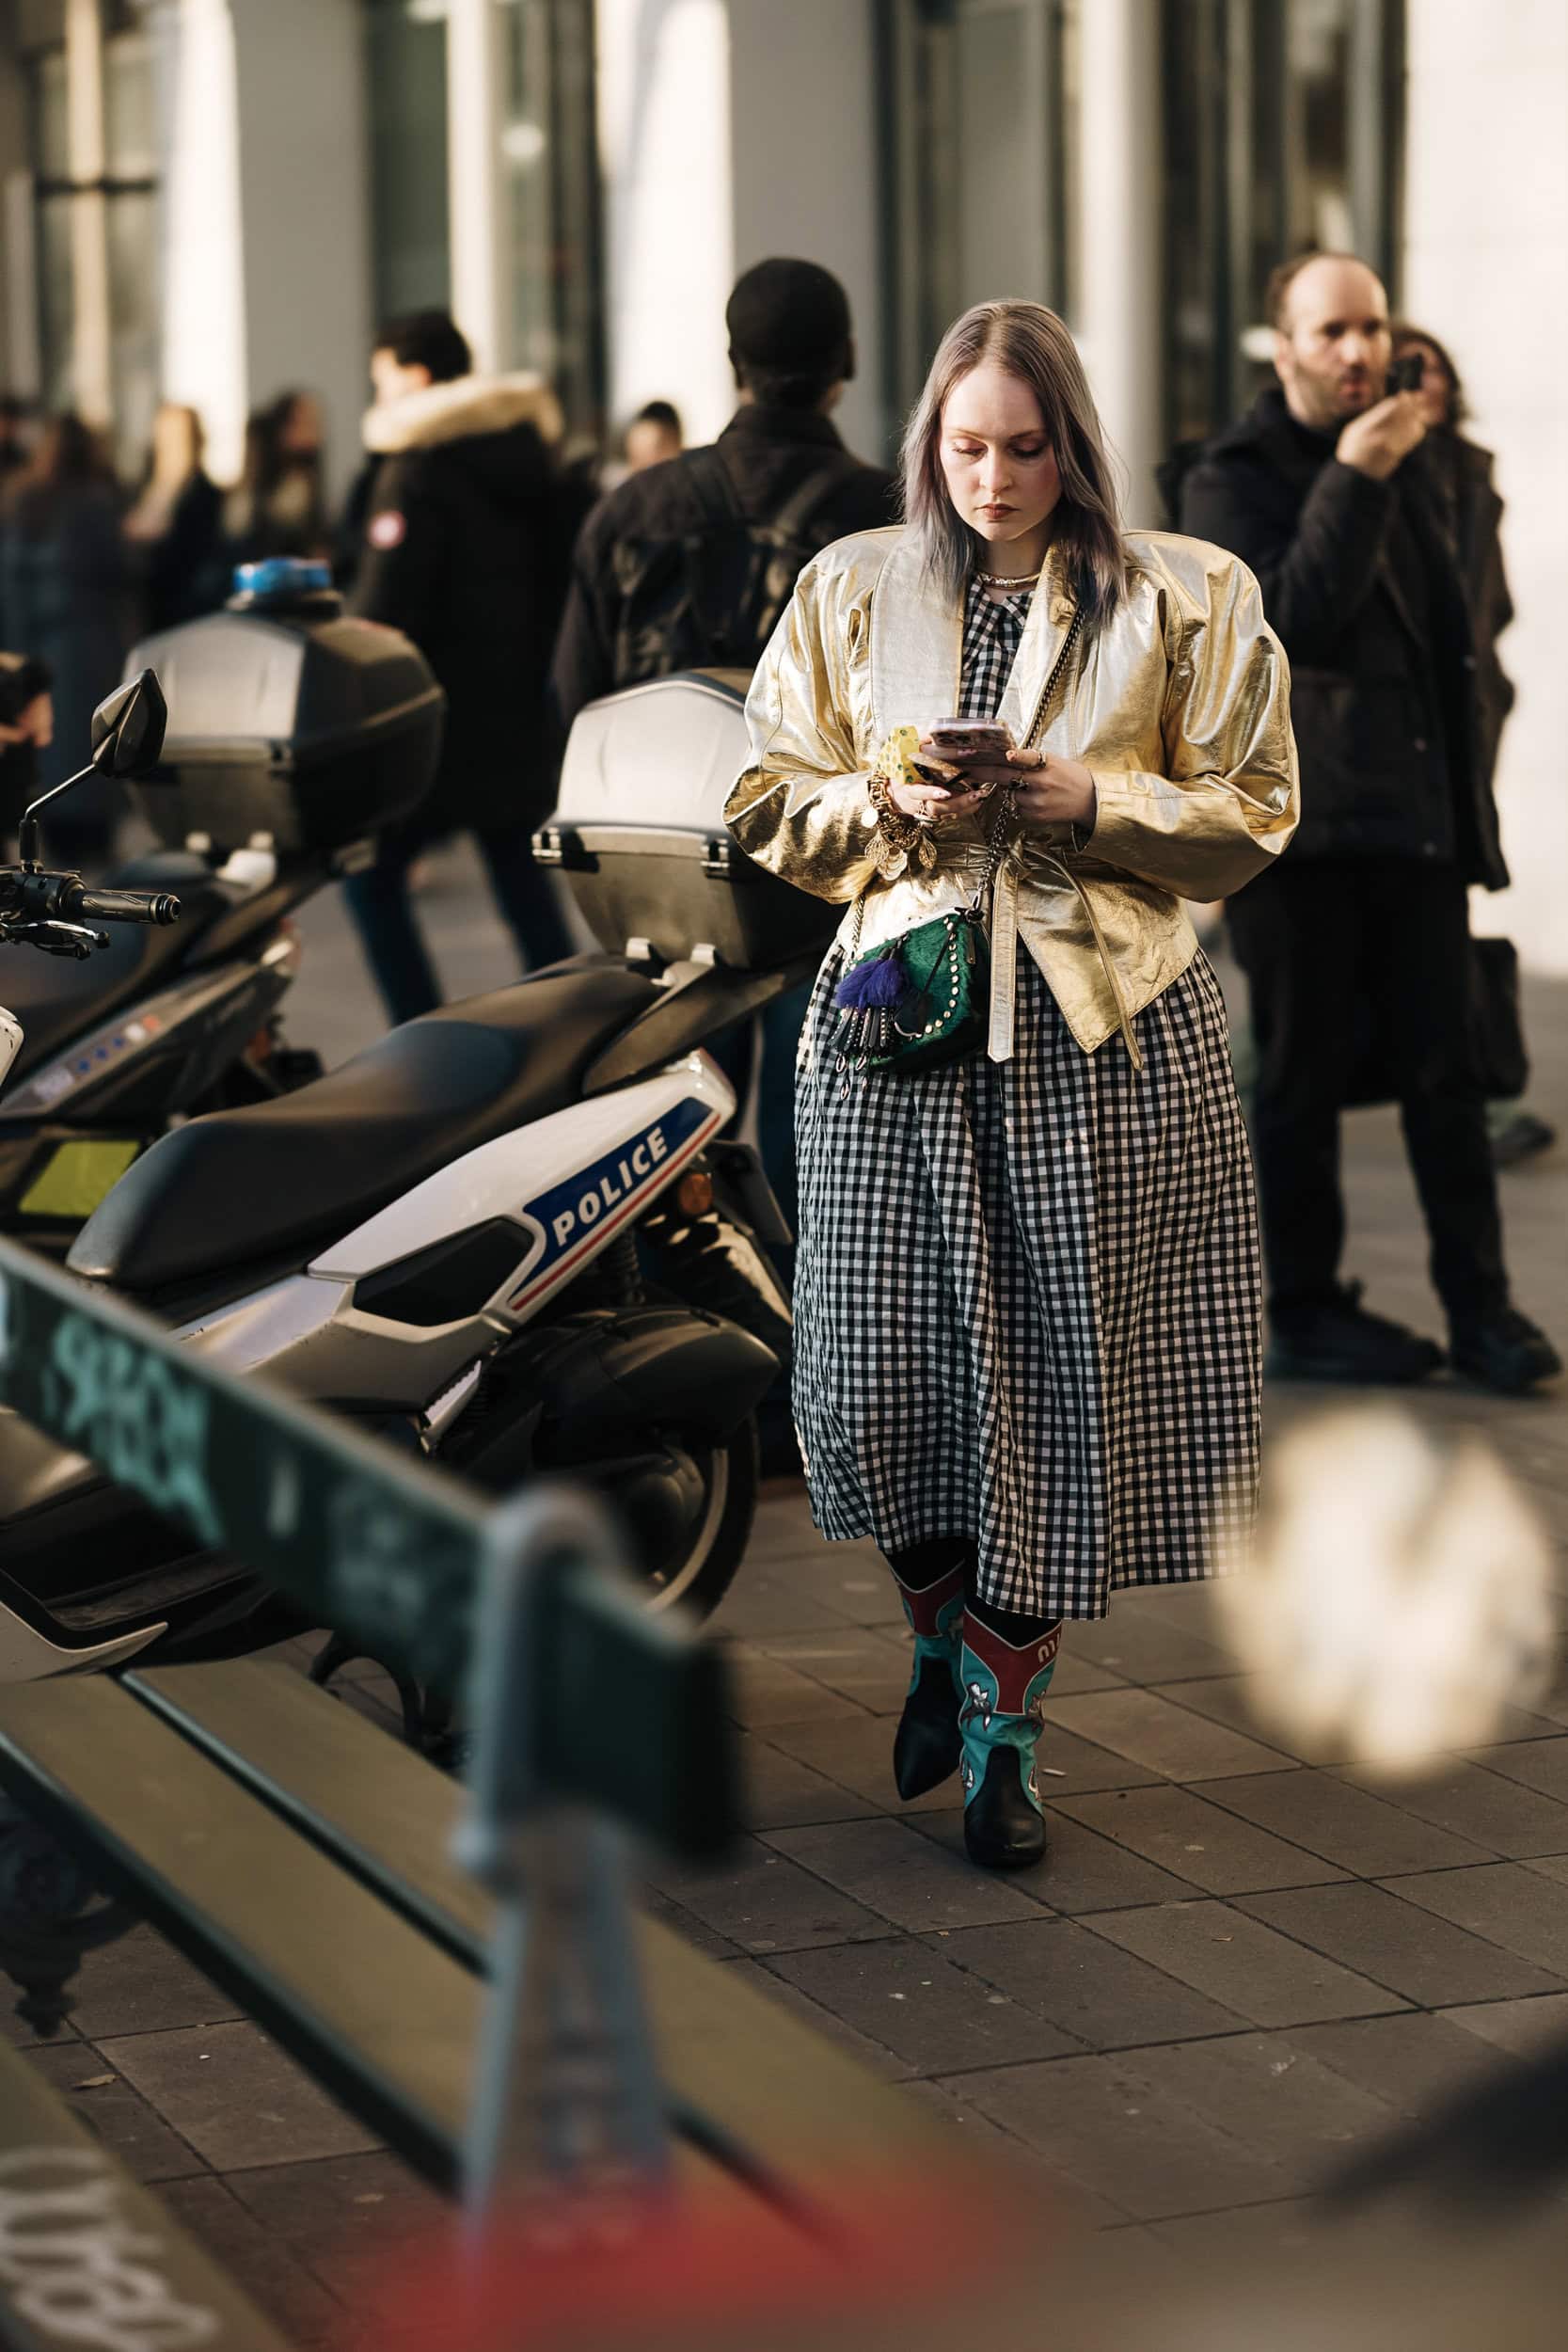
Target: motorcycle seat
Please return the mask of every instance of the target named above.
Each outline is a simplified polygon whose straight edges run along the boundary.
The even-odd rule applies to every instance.
[[[578,1100],[583,1073],[608,1041],[643,1010],[657,993],[651,980],[613,959],[578,960],[409,1022],[313,1084],[266,1104],[206,1115],[166,1134],[122,1176],[78,1234],[67,1262],[73,1272],[144,1297],[297,1248],[302,1255],[345,1232],[464,1152]]]
[[[78,963],[15,947],[0,960],[0,999],[23,1025],[25,1040],[10,1076],[14,1086],[63,1052],[76,1039],[173,978],[197,940],[234,905],[234,892],[219,882],[204,860],[185,851],[155,853],[134,861],[103,877],[103,887],[173,891],[181,900],[181,918],[167,929],[123,923],[103,926],[110,944]]]

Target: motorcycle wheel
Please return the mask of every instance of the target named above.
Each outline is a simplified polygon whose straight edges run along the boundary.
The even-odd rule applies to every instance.
[[[651,1613],[677,1607],[702,1621],[711,1615],[725,1596],[744,1555],[755,1510],[759,1474],[759,1440],[755,1418],[749,1418],[725,1444],[685,1448],[704,1479],[704,1514],[682,1557],[660,1571],[645,1570]]]
[[[578,1458],[566,1465],[545,1458],[525,1469],[506,1443],[494,1447],[487,1429],[467,1429],[462,1422],[436,1459],[485,1492],[501,1497],[515,1495],[523,1479],[536,1471],[576,1478],[599,1490],[632,1535],[627,1548],[633,1573],[646,1587],[650,1612],[678,1607],[702,1621],[719,1607],[741,1563],[753,1522],[760,1474],[760,1446],[756,1418],[750,1415],[724,1442],[706,1441],[673,1429],[648,1432],[651,1450],[667,1449],[678,1457],[701,1490],[681,1529],[673,1535],[667,1526],[647,1541],[639,1541],[635,1499],[596,1475],[594,1463]]]

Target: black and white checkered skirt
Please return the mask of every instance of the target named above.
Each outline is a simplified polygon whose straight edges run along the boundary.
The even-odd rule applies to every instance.
[[[871,1537],[887,1552],[949,1534],[977,1539],[979,1594],[1000,1607],[1083,1619],[1102,1616],[1116,1589],[1195,1579],[1238,1565],[1258,1483],[1261,1283],[1250,1154],[1232,1079],[1224,1003],[1203,955],[1135,1019],[1145,1073],[1137,1074],[1118,1037],[1088,1055],[1074,1041],[1032,959],[1019,946],[1015,1057],[1002,1065],[979,1057],[911,1079],[863,1073],[844,1095],[833,1052],[840,951],[831,952],[815,990],[798,1073],[797,1110],[801,1205],[796,1295],[795,1404],[816,1523],[830,1538]]]

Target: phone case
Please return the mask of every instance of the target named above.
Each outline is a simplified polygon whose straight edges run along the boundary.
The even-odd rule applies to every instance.
[[[929,731],[932,742],[937,749],[950,748],[957,751],[1005,753],[1011,741],[1007,730],[998,723],[971,721],[937,722]]]

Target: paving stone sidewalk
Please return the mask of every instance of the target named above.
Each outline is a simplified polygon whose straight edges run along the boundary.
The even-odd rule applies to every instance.
[[[1568,2031],[1568,1661],[1553,1692],[1487,1749],[1443,1757],[1420,1784],[1389,1791],[1348,1762],[1310,1767],[1257,1720],[1200,1586],[1119,1598],[1106,1623],[1069,1629],[1042,1745],[1055,1843],[1044,1870],[998,1880],[967,1866],[952,1788],[900,1807],[887,1760],[907,1676],[905,1635],[885,1569],[872,1547],[820,1544],[798,1494],[766,1501],[748,1560],[717,1626],[732,1646],[750,1795],[748,1836],[719,1872],[657,1869],[650,1900],[693,1940],[949,2121],[954,2132],[1038,2168],[1044,2191],[1145,2252],[1290,2244],[1311,2227],[1313,2193],[1337,2163],[1463,2085]],[[373,2331],[378,2246],[431,2209],[426,2192],[148,1930],[87,1961],[71,2033],[32,2058],[306,2344],[339,2341],[346,2302]],[[1351,1259],[1381,1308],[1433,1327],[1412,1194],[1391,1118],[1374,1112],[1349,1122],[1346,1174],[1355,1219]],[[1488,1436],[1562,1540],[1568,1536],[1568,1408],[1561,1394],[1508,1405],[1437,1380],[1412,1399],[1429,1427]],[[1504,1180],[1520,1300],[1566,1335],[1563,1260],[1568,1156],[1562,1150]],[[1568,1132],[1568,985],[1530,992],[1540,1106]],[[391,1724],[390,1692],[366,1674],[353,1702]],[[1322,1401],[1281,1391],[1268,1401],[1273,1428]]]

